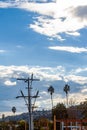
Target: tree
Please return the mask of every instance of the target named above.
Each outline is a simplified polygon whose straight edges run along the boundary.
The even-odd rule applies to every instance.
[[[68,107],[68,92],[70,91],[70,87],[67,83],[64,87],[64,89],[63,89],[66,94],[66,99],[67,105]]]
[[[68,114],[67,116],[67,111],[66,106],[62,103],[58,103],[53,109],[53,118],[55,114],[56,118],[56,119],[60,119],[67,118]]]
[[[70,98],[68,102],[69,107],[74,106],[78,103],[77,102],[75,98]]]
[[[53,86],[51,86],[48,88],[48,92],[49,92],[51,96],[52,107],[53,109],[53,100],[52,96],[54,92],[54,90]]]
[[[78,109],[80,117],[81,118],[87,119],[87,100],[83,102],[82,102],[78,105]]]
[[[12,111],[15,115],[16,109],[17,108],[13,106],[12,109]]]
[[[28,130],[28,123],[24,120],[20,120],[18,123],[18,127],[15,129],[20,130]]]

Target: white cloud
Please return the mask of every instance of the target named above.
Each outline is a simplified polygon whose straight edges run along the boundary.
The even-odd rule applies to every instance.
[[[51,46],[47,48],[54,50],[63,51],[74,53],[78,53],[87,52],[87,48],[82,48],[69,46]]]
[[[0,2],[0,8],[4,8],[13,7],[16,5],[10,1],[5,2],[1,1]]]
[[[3,83],[7,86],[15,86],[16,84],[16,82],[12,82],[9,80],[8,80]]]
[[[2,78],[9,77],[10,78],[13,74],[13,66],[0,66],[0,77]],[[14,68],[15,68],[15,67],[14,66]]]
[[[86,95],[86,94],[79,92],[80,93],[76,92],[78,93],[70,93],[69,95],[69,99],[75,99],[76,104],[78,104],[84,101],[85,101]]]
[[[0,1],[0,8],[7,8],[9,5],[9,3],[7,3]]]
[[[13,78],[11,77],[16,78],[26,76],[24,77],[28,76],[27,77],[31,74],[34,73],[35,78],[36,77],[38,77],[42,80],[43,79],[47,80],[45,79],[50,80],[57,80],[62,78],[56,73],[59,72],[60,72],[61,75],[64,71],[64,68],[61,66],[55,67],[57,68],[46,67],[34,66],[36,67],[26,66],[0,66],[0,78]]]
[[[87,83],[87,77],[82,76],[80,75],[78,76],[76,72],[80,71],[79,70],[79,68],[78,68],[74,70],[68,70],[68,74],[66,68],[62,67],[64,66],[51,67],[47,67],[33,66],[0,66],[0,78],[3,79],[7,79],[3,81],[8,81],[5,83],[11,84],[11,82],[7,82],[10,80],[10,78],[14,78],[27,77],[31,75],[33,72],[34,76],[35,77],[36,77],[40,79],[42,82],[42,80],[47,81],[53,81],[57,80],[72,81],[80,84],[84,84]],[[87,71],[87,68],[84,68],[84,72]],[[12,83],[15,84],[15,82]],[[9,80],[7,80],[8,78]],[[81,69],[80,70],[81,72]]]
[[[74,75],[73,75],[64,76],[66,77],[64,78],[68,80],[66,81],[72,81],[76,83],[78,83],[82,85],[87,84],[87,77]]]
[[[15,4],[10,3],[0,2],[0,7],[15,7],[29,11],[36,12],[42,16],[38,16],[40,17],[35,16],[33,20],[33,23],[29,25],[29,28],[32,28],[34,31],[47,36],[50,38],[56,38],[60,40],[63,40],[66,39],[61,36],[61,33],[65,33],[69,35],[77,36],[81,35],[80,34],[79,30],[85,28],[87,25],[87,1],[85,0],[78,0],[78,2],[75,1],[77,0],[70,1],[72,0],[66,0],[68,1],[62,0],[58,0],[54,3],[55,2],[45,3],[41,3],[29,2],[25,0],[24,2],[21,2],[21,0],[17,0],[13,3]]]
[[[84,67],[80,68],[80,67],[75,70],[72,70],[72,73],[76,74],[81,73],[85,73],[83,72],[87,73],[87,68],[82,68]]]
[[[87,88],[84,89],[83,88],[81,92],[83,93],[87,93]]]
[[[71,0],[68,0],[68,3],[64,1],[60,2],[60,0],[56,2],[58,3],[51,4],[53,3],[41,4],[43,5],[38,4],[32,5],[32,8],[27,5],[28,6],[27,9],[29,9],[33,11],[35,11],[43,15],[44,16],[37,17],[36,21],[34,18],[34,23],[29,26],[31,28],[35,31],[39,33],[47,36],[53,38],[59,38],[57,39],[61,40],[63,39],[60,34],[63,33],[67,33],[65,34],[76,36],[80,36],[79,30],[86,27],[87,25],[86,19],[86,15],[84,15],[84,13],[87,14],[87,12],[85,12],[85,11],[84,12],[82,16],[80,16],[80,18],[84,16],[84,21],[79,20],[77,14],[76,16],[75,9],[76,11],[76,12],[80,10],[79,8],[83,8],[83,10],[85,10],[85,7],[86,9],[85,5],[87,5],[87,2],[86,1],[82,2],[83,1],[79,0],[78,4],[76,1],[72,2],[69,1]],[[45,10],[43,9],[44,7],[45,9]],[[64,2],[64,6],[63,4]],[[38,8],[35,8],[36,7]],[[48,17],[49,16],[51,17]]]
[[[80,36],[80,33],[78,32],[66,32],[66,34],[76,36]]]

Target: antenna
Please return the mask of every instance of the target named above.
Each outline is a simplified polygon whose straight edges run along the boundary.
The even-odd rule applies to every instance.
[[[38,90],[35,96],[33,96],[31,95],[32,83],[34,81],[39,81],[39,79],[35,79],[34,80],[33,75],[32,73],[30,79],[29,77],[27,78],[17,78],[17,80],[22,80],[28,84],[28,88],[27,86],[28,92],[28,96],[24,96],[23,92],[22,91],[21,89],[20,91],[22,96],[18,96],[15,98],[20,98],[20,97],[24,98],[24,100],[28,108],[29,120],[29,130],[33,130],[33,125],[32,114],[32,110],[31,99],[34,98],[35,98],[34,104],[35,106],[36,97],[37,99],[38,95],[39,91]],[[27,97],[27,101],[26,99]]]

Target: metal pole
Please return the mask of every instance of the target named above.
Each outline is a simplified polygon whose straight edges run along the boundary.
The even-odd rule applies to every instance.
[[[32,128],[31,121],[31,90],[30,81],[28,77],[28,106],[29,118],[29,130],[32,130],[31,126]]]
[[[26,104],[28,108],[29,124],[29,130],[33,130],[33,121],[32,108],[31,98],[35,96],[33,96],[31,95],[32,83],[32,81],[39,81],[39,79],[35,79],[33,78],[33,74],[30,76],[32,77],[27,79],[23,78],[19,78],[16,80],[23,80],[28,83],[28,95],[29,96],[24,96],[23,92],[21,91],[22,96],[18,96],[15,98],[23,97],[25,101],[25,103],[28,103]],[[28,99],[28,100],[27,102],[25,98],[27,97]],[[37,98],[38,94],[34,97]]]

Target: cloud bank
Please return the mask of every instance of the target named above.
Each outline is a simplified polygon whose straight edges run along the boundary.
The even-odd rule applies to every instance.
[[[36,109],[50,109],[51,107],[51,103],[50,96],[47,91],[48,87],[51,85],[53,86],[55,91],[53,95],[54,104],[55,106],[58,102],[62,103],[61,102],[65,103],[66,102],[65,95],[63,91],[63,87],[67,82],[70,86],[70,90],[69,99],[75,99],[77,103],[84,101],[87,94],[87,76],[82,76],[81,73],[85,71],[86,73],[87,69],[87,68],[77,68],[73,70],[68,70],[63,66],[50,67],[34,66],[0,66],[0,82],[1,86],[0,87],[0,92],[2,93],[0,96],[0,100],[1,98],[3,99],[0,104],[0,106],[2,106],[4,106],[5,109],[6,107],[9,112],[11,108],[14,104],[17,108],[18,112],[24,111],[23,110],[23,108],[25,108],[24,110],[27,111],[27,109],[25,105],[22,100],[18,100],[13,98],[20,95],[21,95],[20,90],[20,89],[23,90],[24,94],[26,94],[27,95],[25,87],[26,87],[25,83],[23,82],[17,81],[17,78],[29,78],[32,73],[34,74],[34,78],[36,78],[40,79],[40,81],[36,83],[33,84],[32,94],[35,94],[38,89],[40,98],[38,98],[36,104],[39,107]],[[20,106],[19,107],[19,102],[21,103],[22,101],[22,105]],[[2,108],[2,107],[1,108],[1,111],[7,111],[3,109]],[[5,90],[7,91],[4,91]],[[9,99],[11,100],[8,100]]]
[[[32,66],[34,67],[28,66],[0,66],[0,82],[3,82],[4,85],[9,86],[13,86],[15,85],[16,87],[17,83],[17,80],[15,79],[20,78],[24,78],[25,76],[25,78],[29,77],[33,72],[34,76],[35,77],[40,79],[40,82],[44,83],[43,82],[43,81],[46,82],[48,83],[45,85],[46,88],[49,82],[50,83],[54,82],[53,83],[56,81],[62,81],[61,83],[68,81],[66,82],[70,83],[68,82],[78,83],[79,85],[79,86],[87,84],[87,78],[86,76],[82,76],[81,73],[85,71],[86,73],[87,69],[87,68],[78,68],[74,70],[68,70],[68,73],[66,68],[62,66],[52,67],[48,67]],[[13,82],[12,80],[13,78]]]

